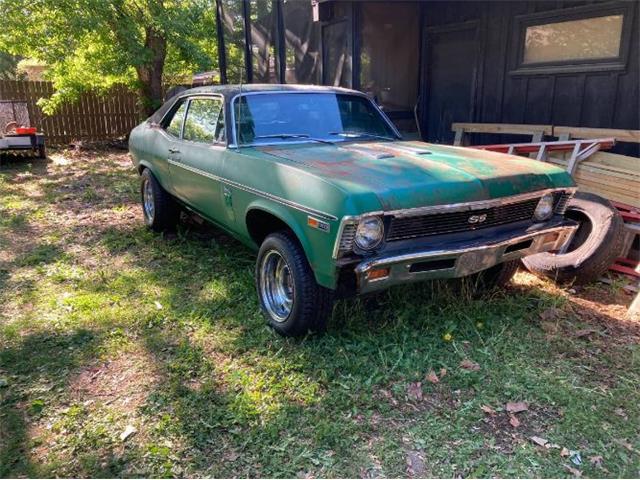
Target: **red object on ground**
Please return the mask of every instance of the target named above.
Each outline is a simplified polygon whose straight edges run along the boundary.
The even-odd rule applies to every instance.
[[[21,135],[29,135],[36,134],[37,130],[35,127],[17,127],[15,130],[16,134]]]

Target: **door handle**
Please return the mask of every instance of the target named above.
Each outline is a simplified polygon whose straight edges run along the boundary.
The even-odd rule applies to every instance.
[[[169,148],[168,151],[173,154],[180,153],[180,150],[171,148]]]

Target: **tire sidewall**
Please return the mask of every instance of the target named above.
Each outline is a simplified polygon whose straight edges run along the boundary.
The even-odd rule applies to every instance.
[[[307,327],[304,325],[300,325],[298,321],[301,313],[302,303],[306,300],[301,296],[305,290],[304,282],[311,280],[305,277],[308,273],[305,265],[301,265],[300,258],[296,253],[303,253],[300,246],[280,233],[276,233],[268,236],[261,245],[256,263],[255,272],[255,281],[258,298],[261,309],[269,325],[279,333],[285,335],[299,335]],[[273,250],[277,251],[282,257],[288,265],[293,282],[293,304],[291,310],[285,321],[279,321],[273,318],[266,307],[264,303],[261,287],[262,263],[266,255]],[[300,252],[292,252],[292,249],[300,249]]]
[[[151,172],[146,168],[141,175],[140,195],[143,217],[146,226],[150,228],[154,228],[158,214],[157,182]],[[144,191],[146,184],[150,184],[152,191],[152,198],[154,205],[154,215],[153,219],[150,219],[147,214],[145,206]]]
[[[585,217],[590,224],[591,230],[584,243],[572,251],[564,254],[541,253],[522,259],[526,268],[535,273],[543,274],[560,282],[575,281],[579,283],[587,283],[596,279],[605,272],[608,267],[620,253],[621,248],[623,223],[619,215],[607,200],[596,195],[585,193],[578,193],[569,203],[567,210],[578,212]]]

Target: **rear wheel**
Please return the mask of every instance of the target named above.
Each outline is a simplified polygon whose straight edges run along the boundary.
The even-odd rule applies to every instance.
[[[269,325],[282,335],[289,336],[303,335],[310,331],[324,331],[333,306],[333,292],[317,284],[310,266],[300,245],[292,235],[287,232],[279,232],[269,235],[262,244],[258,256],[255,275],[257,292],[261,308]]]
[[[179,209],[175,201],[171,195],[163,189],[149,169],[145,169],[142,173],[141,178],[141,198],[144,220],[146,225],[154,231],[161,232],[173,228],[176,224],[179,217]]]

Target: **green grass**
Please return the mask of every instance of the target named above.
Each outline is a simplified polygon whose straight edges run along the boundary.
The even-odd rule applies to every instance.
[[[622,319],[627,298],[600,284],[573,294],[521,272],[510,290],[472,299],[437,283],[395,289],[379,297],[377,307],[358,301],[338,302],[326,335],[284,340],[266,327],[259,311],[253,285],[253,253],[215,229],[186,224],[173,236],[154,235],[143,227],[137,202],[137,178],[125,154],[116,152],[56,153],[49,164],[12,162],[0,169],[0,476],[81,477],[152,476],[370,477],[374,476],[557,477],[573,476],[566,464],[592,477],[640,476],[640,323]],[[508,401],[527,401],[528,411],[516,414],[521,426],[512,427],[504,407]],[[580,452],[581,466],[561,455],[561,447]],[[543,437],[560,448],[541,448],[530,441],[531,436]],[[123,443],[119,436],[129,424],[138,430]],[[479,363],[479,371],[460,367],[464,359]],[[424,379],[431,369],[441,377],[436,385]],[[408,471],[408,457],[422,459]],[[494,417],[483,412],[483,404],[496,410]],[[603,457],[600,466],[589,457]],[[541,312],[556,312],[541,320]]]

